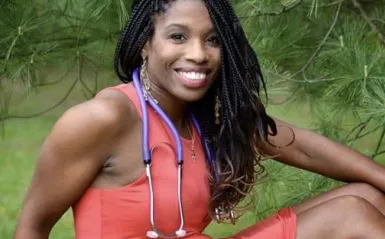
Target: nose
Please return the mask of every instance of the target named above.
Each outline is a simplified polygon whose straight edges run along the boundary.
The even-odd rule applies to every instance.
[[[200,41],[196,41],[192,42],[191,40],[190,44],[191,44],[187,51],[186,56],[186,60],[193,62],[197,64],[201,64],[207,62],[208,58],[207,49],[205,48],[205,44]]]

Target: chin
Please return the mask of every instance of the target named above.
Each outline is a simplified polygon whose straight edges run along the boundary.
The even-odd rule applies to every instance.
[[[203,98],[206,93],[208,89],[192,90],[186,89],[182,89],[184,90],[179,90],[174,92],[174,96],[179,99],[185,102],[189,102],[189,103],[198,101]]]

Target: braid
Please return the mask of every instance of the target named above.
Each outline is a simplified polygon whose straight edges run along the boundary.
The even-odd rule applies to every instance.
[[[153,30],[153,26],[151,18],[154,12],[154,5],[153,1],[141,0],[135,0],[132,5],[132,11],[130,21],[127,25],[122,33],[117,45],[115,56],[115,70],[120,79],[124,82],[127,83],[133,79],[130,79],[132,73],[134,69],[140,66],[141,62],[141,56],[140,58],[141,51],[149,37],[151,36]]]
[[[260,157],[256,147],[259,142],[267,139],[268,128],[272,129],[272,134],[276,133],[275,123],[266,113],[259,95],[261,83],[265,90],[265,85],[257,57],[247,39],[239,21],[229,0],[201,0],[205,3],[221,43],[221,70],[216,81],[203,98],[191,104],[191,109],[200,123],[202,135],[202,142],[208,142],[217,159],[216,165],[210,168],[211,190],[212,190],[211,207],[212,211],[218,207],[233,209],[252,189],[258,174],[263,173],[264,169],[260,162]],[[133,0],[132,9],[130,21],[123,31],[116,47],[116,54],[114,63],[116,72],[121,80],[126,83],[131,81],[130,77],[134,69],[139,67],[141,63],[141,51],[145,44],[152,36],[154,32],[153,16],[168,10],[165,8],[175,0]],[[216,126],[214,111],[215,95],[218,91],[221,104],[221,124]],[[219,171],[219,181],[215,181],[213,176],[215,171]]]
[[[274,122],[267,116],[258,96],[260,81],[264,85],[257,58],[244,33],[232,7],[228,0],[223,0],[219,3],[215,0],[206,0],[205,2],[213,23],[221,40],[221,53],[222,59],[221,77],[219,86],[220,96],[222,106],[221,111],[222,122],[220,127],[213,127],[213,120],[202,120],[202,127],[213,130],[207,132],[206,137],[210,137],[211,147],[216,151],[221,179],[218,186],[213,185],[212,207],[234,208],[245,195],[250,192],[258,174],[263,173],[264,169],[260,162],[260,158],[256,146],[259,141],[267,139],[267,130],[269,125],[274,128]],[[207,96],[200,101],[196,103],[195,113],[202,118],[207,118],[206,112],[200,113],[201,109],[207,108]]]

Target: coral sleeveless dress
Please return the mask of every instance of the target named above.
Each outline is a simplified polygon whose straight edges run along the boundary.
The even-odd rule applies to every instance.
[[[73,206],[76,239],[147,239],[146,231],[153,230],[150,221],[149,184],[145,173],[134,182],[121,188],[109,189],[89,188],[84,194],[77,204]],[[163,233],[173,233],[180,227],[180,221],[177,197],[177,166],[174,152],[175,146],[171,132],[162,120],[151,107],[147,106],[149,121],[149,146],[154,148],[151,167],[153,180],[154,194],[155,226]],[[184,153],[184,159],[182,185],[182,199],[185,224],[184,229],[187,233],[185,238],[196,239],[206,239],[211,237],[201,234],[211,221],[208,214],[210,195],[207,166],[201,141],[196,129],[192,133],[195,140],[195,147],[196,159],[192,160],[190,152],[192,141],[182,138]],[[286,209],[273,216],[231,238],[280,239],[295,239],[296,218],[291,209]],[[138,96],[134,84],[120,84],[114,88],[124,93],[136,108],[140,117],[142,115]]]

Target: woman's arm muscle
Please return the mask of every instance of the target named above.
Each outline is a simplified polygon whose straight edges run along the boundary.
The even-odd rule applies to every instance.
[[[41,152],[36,164],[34,175],[26,196],[14,238],[19,239],[47,238],[52,228],[57,221],[81,196],[94,180],[103,166],[104,162],[111,154],[125,129],[125,123],[129,122],[129,117],[123,120],[127,113],[121,103],[115,99],[102,97],[96,98],[73,108],[66,112],[58,121],[42,146]]]

